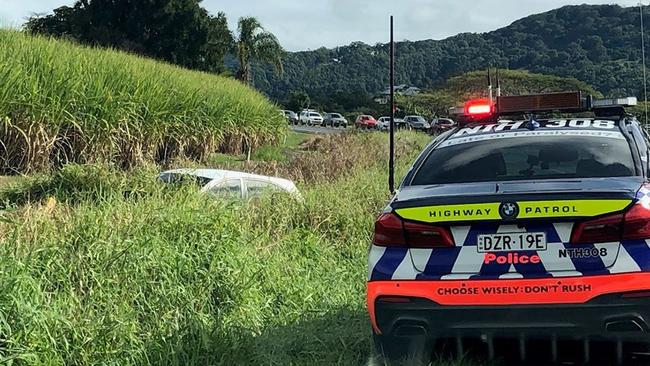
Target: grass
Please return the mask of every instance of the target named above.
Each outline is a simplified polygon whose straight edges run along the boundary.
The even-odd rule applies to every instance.
[[[10,176],[0,176],[0,189],[4,187],[8,186],[19,181],[20,181],[20,177]]]
[[[325,170],[327,175],[305,171],[300,175],[313,178],[308,185],[300,185],[305,200],[302,204],[283,196],[268,196],[252,202],[227,202],[210,200],[190,187],[170,189],[155,183],[153,172],[145,169],[126,175],[100,166],[68,167],[55,175],[28,179],[0,193],[2,197],[18,203],[0,218],[0,364],[43,365],[146,365],[362,365],[370,359],[369,325],[364,305],[367,252],[374,218],[388,199],[385,165],[386,136],[378,133],[328,137],[311,154],[317,156],[337,145],[354,152],[367,151],[352,164],[329,161],[329,165],[302,165],[304,157],[296,159],[297,169]],[[408,133],[398,136],[400,175],[429,138]],[[135,188],[137,195],[124,195]]]
[[[251,151],[250,159],[251,161],[284,163],[292,160],[296,153],[301,150],[301,145],[316,137],[311,134],[301,133],[293,131],[289,131],[283,139],[281,144],[267,144],[259,146]],[[248,157],[247,154],[232,155],[232,154],[215,153],[209,156],[204,163],[199,165],[211,167],[226,167],[230,169],[245,169]],[[178,164],[180,162],[173,162]]]
[[[262,145],[281,142],[287,130],[286,121],[264,96],[232,79],[188,70],[120,52],[83,47],[64,41],[34,37],[15,31],[0,29],[0,174],[49,170],[70,162],[81,163],[114,162],[125,168],[148,162],[167,162],[179,156],[201,161],[213,152],[243,153]]]
[[[293,149],[298,148],[301,144],[305,142],[313,136],[312,134],[303,133],[292,131],[287,136],[284,142],[284,147],[291,149]]]

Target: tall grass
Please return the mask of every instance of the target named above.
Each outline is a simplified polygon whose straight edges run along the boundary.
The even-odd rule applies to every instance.
[[[0,172],[21,172],[49,169],[69,162],[84,163],[111,161],[128,167],[149,161],[163,162],[179,156],[200,159],[214,151],[237,152],[277,140],[286,132],[286,123],[275,107],[262,95],[234,80],[210,74],[189,71],[173,66],[120,52],[82,47],[63,41],[30,36],[16,31],[0,29]]]
[[[16,364],[37,365],[364,365],[370,360],[370,330],[364,305],[367,252],[374,218],[388,199],[385,164],[386,136],[374,135],[345,140],[352,150],[364,151],[358,147],[376,144],[383,155],[369,157],[374,163],[340,167],[348,172],[337,179],[323,178],[301,188],[305,201],[301,203],[284,196],[268,196],[252,202],[222,202],[203,197],[190,188],[168,189],[154,183],[151,173],[136,171],[132,177],[98,173],[98,167],[70,168],[42,181],[40,193],[0,217],[0,364],[13,360]],[[397,143],[418,146],[399,155],[399,170],[401,174],[426,139],[402,134]],[[129,186],[147,190],[136,196],[122,194]],[[90,183],[80,186],[75,175]],[[22,187],[34,187],[35,183],[20,183]],[[148,186],[141,183],[149,177],[153,181]],[[19,197],[17,187],[11,197]]]

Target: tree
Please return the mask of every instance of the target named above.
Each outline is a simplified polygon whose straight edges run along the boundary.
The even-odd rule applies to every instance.
[[[225,72],[224,58],[226,54],[232,50],[234,46],[234,38],[232,32],[229,30],[225,13],[219,12],[216,17],[210,16],[208,20],[208,25],[207,42],[206,42],[203,54],[205,55],[203,70],[219,73]]]
[[[298,111],[309,107],[311,103],[310,96],[306,92],[302,91],[294,91],[290,93],[286,106],[289,110]]]
[[[51,36],[69,38],[85,44],[114,48],[162,60],[189,68],[220,72],[224,70],[223,57],[232,47],[232,35],[228,29],[225,15],[221,12],[214,18],[200,5],[201,0],[149,0],[145,1],[123,0],[77,0],[71,8],[66,6],[55,9],[53,14],[33,17],[29,19],[25,26],[28,31]]]
[[[252,84],[252,73],[251,64],[254,59],[270,63],[275,66],[276,72],[283,73],[282,59],[284,51],[276,37],[272,33],[265,31],[259,21],[253,17],[241,17],[238,23],[238,37],[236,43],[236,51],[240,66],[238,74],[238,78],[246,84]]]
[[[639,8],[614,5],[580,5],[565,7],[519,20],[502,29],[480,34],[465,33],[442,40],[427,40],[411,42],[397,42],[396,47],[396,80],[401,84],[427,89],[440,87],[447,79],[470,71],[484,70],[489,66],[578,78],[592,85],[607,96],[615,97],[642,94],[643,79],[639,27]],[[356,42],[347,46],[286,54],[283,63],[288,72],[282,77],[278,77],[272,67],[266,64],[254,64],[254,84],[270,97],[278,100],[287,96],[291,90],[305,90],[315,103],[321,103],[339,90],[352,91],[360,90],[372,95],[386,90],[388,85],[388,60],[389,48],[387,44],[369,45]],[[650,7],[644,7],[644,17],[650,18]],[[650,39],[650,29],[646,29],[646,40]],[[347,109],[348,103],[338,102]],[[486,87],[483,81],[482,90]]]

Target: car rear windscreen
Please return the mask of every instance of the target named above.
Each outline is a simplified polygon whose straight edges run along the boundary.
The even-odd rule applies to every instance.
[[[511,138],[498,138],[455,144],[443,145],[433,150],[414,176],[411,185],[422,185],[500,181],[610,177],[635,176],[635,168],[631,150],[626,139],[619,133],[611,134],[606,137],[574,134],[563,135],[530,136]]]

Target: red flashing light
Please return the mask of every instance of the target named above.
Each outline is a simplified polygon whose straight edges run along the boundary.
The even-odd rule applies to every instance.
[[[486,99],[479,99],[475,100],[466,102],[464,107],[465,111],[465,115],[472,116],[487,116],[491,115],[494,111],[494,104],[490,100]]]

